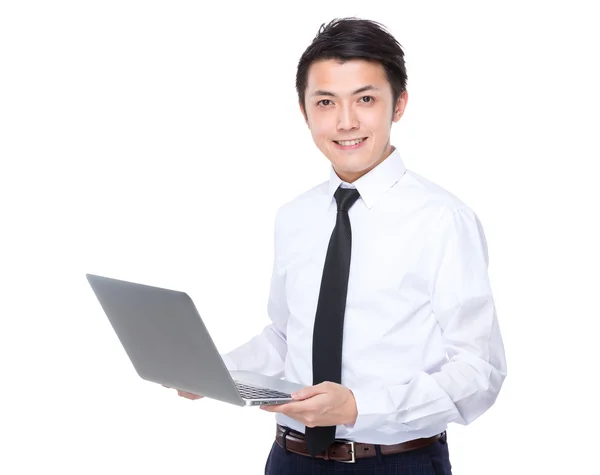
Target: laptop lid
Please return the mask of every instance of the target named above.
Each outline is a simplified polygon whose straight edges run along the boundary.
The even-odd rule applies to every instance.
[[[191,298],[184,292],[155,287],[86,273],[87,279],[136,371],[142,379],[241,406],[246,405],[204,324]]]

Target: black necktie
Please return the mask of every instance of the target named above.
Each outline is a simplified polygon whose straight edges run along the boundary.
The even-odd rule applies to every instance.
[[[331,235],[324,265],[313,333],[312,365],[313,369],[313,385],[326,381],[341,383],[343,327],[347,293],[352,241],[351,228],[348,211],[360,196],[356,189],[350,189],[338,188],[334,195],[337,203],[337,214],[336,223]],[[335,439],[336,426],[305,428],[305,438],[310,455],[315,456],[330,446]]]

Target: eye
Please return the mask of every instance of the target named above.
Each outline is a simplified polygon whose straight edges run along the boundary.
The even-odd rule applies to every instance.
[[[371,96],[364,96],[360,98],[360,102],[361,101],[365,103],[370,103],[374,101],[374,98]]]
[[[327,106],[331,104],[331,100],[327,99],[324,99],[317,102],[318,107],[319,106]]]

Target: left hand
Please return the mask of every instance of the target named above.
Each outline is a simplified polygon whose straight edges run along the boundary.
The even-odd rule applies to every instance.
[[[291,395],[296,401],[277,405],[269,405],[261,406],[261,409],[269,412],[282,413],[309,427],[354,424],[358,415],[355,399],[351,390],[339,384],[331,382],[324,382],[317,385],[304,388]]]

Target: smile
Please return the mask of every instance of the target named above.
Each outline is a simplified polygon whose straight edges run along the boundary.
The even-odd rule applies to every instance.
[[[357,138],[359,139],[348,140],[338,141],[334,140],[333,142],[338,145],[339,148],[344,149],[353,149],[361,147],[365,142],[366,142],[367,138]]]
[[[333,141],[343,146],[349,146],[356,145],[360,143],[365,140],[365,138],[362,138],[358,139],[342,141]]]

